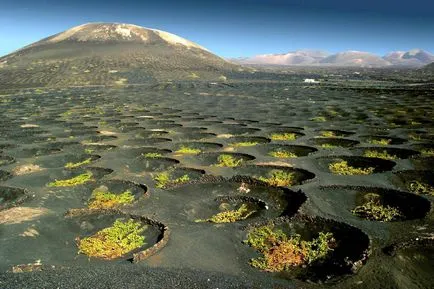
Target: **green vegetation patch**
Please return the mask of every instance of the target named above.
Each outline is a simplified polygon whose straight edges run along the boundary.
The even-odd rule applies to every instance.
[[[134,201],[134,195],[128,190],[120,194],[111,193],[103,188],[98,188],[93,191],[90,199],[87,206],[91,209],[106,209],[115,208],[123,205],[130,204]]]
[[[149,158],[158,158],[162,157],[162,154],[160,153],[146,153],[142,154],[144,156],[142,157]]]
[[[425,156],[434,156],[434,149],[430,148],[432,149],[423,149],[421,150],[421,154]]]
[[[263,176],[256,178],[259,180],[267,183],[272,186],[290,186],[294,185],[295,181],[295,173],[293,172],[286,172],[282,170],[273,170],[269,173],[268,177],[261,177]]]
[[[120,257],[131,251],[141,247],[146,244],[145,241],[145,237],[141,235],[146,229],[146,226],[142,226],[142,224],[131,219],[125,222],[124,223],[119,219],[114,222],[113,226],[103,229],[92,236],[77,240],[79,252],[91,257],[96,257],[110,260]]]
[[[246,204],[241,204],[241,205],[238,209],[234,210],[226,210],[217,214],[212,216],[211,218],[202,220],[202,219],[197,220],[194,222],[202,222],[223,223],[232,223],[238,221],[243,220],[247,218],[256,212],[256,211],[248,208],[250,207]]]
[[[373,173],[375,169],[375,168],[371,167],[365,168],[358,168],[350,166],[347,161],[341,161],[339,162],[332,163],[329,165],[329,169],[332,173],[340,175],[368,175]]]
[[[219,156],[217,160],[217,164],[214,166],[223,167],[235,167],[239,166],[243,163],[243,159],[238,159],[232,156],[227,154],[219,155]]]
[[[337,137],[337,135],[332,131],[322,131],[321,134],[322,137],[331,138]]]
[[[250,141],[251,142],[247,141],[246,142],[242,142],[232,143],[231,146],[236,147],[246,147],[255,146],[259,143],[258,142]]]
[[[198,154],[202,151],[200,149],[192,148],[184,146],[180,146],[182,147],[175,152],[175,153],[182,154]]]
[[[390,144],[392,140],[390,139],[371,139],[370,141],[369,139],[369,143],[376,145],[381,145],[385,146]]]
[[[285,141],[291,141],[296,139],[297,138],[297,134],[295,133],[274,133],[270,135],[270,137],[272,140]]]
[[[423,136],[419,134],[415,134],[411,133],[412,134],[408,134],[408,137],[412,140],[416,141],[420,141],[424,138],[421,137]]]
[[[330,149],[335,148],[338,146],[327,143],[323,143],[325,144],[321,144],[321,147],[326,149]]]
[[[381,199],[380,195],[373,193],[369,193],[364,196],[365,201],[362,205],[358,206],[351,211],[355,215],[365,219],[377,221],[387,222],[399,219],[403,216],[401,212],[396,208],[389,206],[385,206],[381,204]]]
[[[61,180],[57,180],[48,184],[47,186],[50,187],[67,187],[81,185],[93,180],[93,176],[92,172],[88,171],[84,173],[70,179]]]
[[[430,184],[423,183],[416,180],[415,180],[411,182],[410,182],[408,186],[409,190],[414,193],[419,194],[429,195],[434,196],[434,187],[429,185]]]
[[[269,155],[276,158],[296,158],[298,157],[295,153],[283,150],[277,150],[269,152]]]
[[[170,184],[179,184],[188,182],[190,179],[189,175],[185,174],[183,176],[176,178],[172,178],[171,173],[169,172],[163,172],[156,174],[153,178],[156,182],[156,188],[164,189],[165,188]]]
[[[323,116],[316,116],[318,117],[314,117],[309,120],[313,121],[320,122],[325,122],[327,119]]]
[[[388,160],[392,160],[397,159],[397,156],[395,155],[390,155],[386,150],[379,152],[381,151],[371,150],[366,150],[363,155],[365,157],[375,158],[379,158]]]
[[[332,233],[328,233],[320,232],[317,238],[310,241],[302,240],[300,234],[294,234],[288,237],[281,229],[274,230],[273,226],[261,226],[250,231],[247,238],[244,242],[263,255],[258,258],[250,260],[250,265],[259,269],[271,272],[278,272],[290,270],[294,267],[305,266],[325,259],[333,249],[335,245],[335,240]]]
[[[79,162],[75,163],[69,162],[65,165],[65,168],[69,169],[78,168],[78,167],[86,165],[91,163],[92,159],[93,158],[87,158],[86,160]]]

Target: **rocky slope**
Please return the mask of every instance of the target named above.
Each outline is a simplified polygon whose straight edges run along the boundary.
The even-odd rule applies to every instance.
[[[173,34],[161,30],[151,29],[129,24],[105,23],[91,23],[78,26],[31,44],[15,52],[0,58],[0,85],[13,85],[21,87],[38,86],[102,85],[124,85],[128,83],[138,84],[150,81],[165,81],[175,79],[217,79],[226,73],[239,67],[213,54],[203,47],[197,44]]]

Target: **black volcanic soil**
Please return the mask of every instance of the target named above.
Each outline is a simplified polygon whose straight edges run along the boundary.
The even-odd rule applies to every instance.
[[[416,180],[432,187],[433,159],[429,149],[433,147],[433,107],[426,104],[433,100],[428,91],[413,91],[346,89],[293,85],[286,82],[235,81],[231,83],[179,82],[111,88],[87,87],[10,91],[0,92],[0,135],[5,136],[0,142],[0,193],[7,197],[0,213],[0,282],[0,288],[329,288],[432,288],[434,283],[429,277],[433,243],[398,249],[395,256],[388,255],[384,249],[394,244],[411,244],[415,240],[431,240],[434,234],[433,195],[410,192],[407,183]],[[147,217],[168,228],[167,240],[158,243],[159,237],[149,237],[149,245],[160,244],[142,262],[132,263],[125,259],[106,261],[80,255],[74,239],[84,230],[92,231],[93,221],[73,225],[63,216],[69,209],[83,209],[93,189],[103,184],[117,193],[134,187],[135,202],[119,209],[125,214]],[[247,227],[266,222],[283,223],[288,226],[305,227],[309,230],[334,230],[342,242],[336,263],[328,269],[315,268],[313,277],[263,272],[249,266],[248,260],[257,256],[244,242]],[[391,222],[377,222],[359,218],[351,214],[359,195],[371,192],[378,193],[391,205],[399,206],[405,215],[404,219]],[[204,218],[217,211],[223,199],[237,204],[243,200],[257,205],[258,212],[245,220],[227,224],[197,223],[194,218]],[[350,165],[377,167],[374,174],[349,176],[330,174],[328,164],[336,160],[347,160]],[[296,182],[285,188],[258,183],[251,177],[266,176],[273,170],[296,173]],[[86,183],[70,187],[48,187],[49,182],[71,178],[90,171],[94,177]],[[365,149],[373,148],[399,156],[393,162],[361,156]],[[216,166],[218,156],[227,154],[244,160],[236,168]],[[168,172],[172,178],[167,189],[156,188],[156,178],[161,172]],[[296,138],[283,140],[270,139],[271,134],[295,133]],[[279,150],[295,154],[286,158],[272,157],[269,152]],[[25,264],[19,268],[33,269],[33,273],[12,273],[14,266]],[[181,147],[200,149],[200,153],[177,153]],[[345,262],[345,252],[354,257],[354,267]],[[65,168],[70,162],[83,164],[77,168]],[[25,192],[27,197],[13,196],[8,192]],[[403,110],[406,122],[396,122]],[[232,143],[245,143],[249,145],[234,147]],[[249,192],[237,189],[244,186]]]

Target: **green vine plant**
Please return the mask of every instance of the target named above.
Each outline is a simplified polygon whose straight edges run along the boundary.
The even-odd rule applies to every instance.
[[[112,226],[104,229],[89,237],[81,239],[78,236],[76,239],[79,250],[78,254],[82,253],[90,257],[95,257],[109,260],[118,258],[132,251],[145,245],[145,237],[141,234],[148,228],[139,222],[130,219],[124,222],[118,218]]]
[[[80,162],[75,163],[71,162],[68,162],[65,166],[65,168],[70,169],[77,168],[91,163],[92,159],[93,158],[88,158]]]
[[[327,258],[336,246],[336,240],[331,232],[319,232],[318,237],[310,241],[302,240],[301,235],[297,234],[287,235],[281,229],[276,229],[271,225],[266,225],[254,229],[249,232],[247,238],[244,242],[261,254],[261,256],[250,260],[250,265],[261,270],[272,272],[277,272],[288,271],[296,267],[305,267],[317,262],[322,262]]]
[[[270,135],[270,137],[272,140],[283,141],[292,141],[296,139],[297,138],[297,134],[295,133],[274,133]]]
[[[363,155],[363,156],[373,158],[379,158],[388,160],[392,160],[397,159],[397,156],[395,155],[391,155],[385,150],[381,152],[380,151],[372,150],[366,150]]]
[[[391,221],[398,220],[403,217],[402,213],[398,209],[387,205],[386,206],[382,205],[381,196],[375,193],[369,193],[364,196],[365,201],[363,204],[356,207],[351,211],[353,214],[361,218],[376,221],[387,222]]]
[[[147,153],[141,154],[144,156],[142,157],[149,158],[158,158],[162,157],[162,154],[160,153],[155,153],[149,152],[151,153]]]
[[[81,185],[94,180],[92,172],[88,171],[84,173],[72,178],[63,180],[56,180],[53,182],[51,182],[46,186],[51,187],[69,187],[74,186]]]
[[[214,166],[221,167],[235,167],[239,166],[243,163],[243,159],[238,159],[232,156],[227,154],[222,154],[224,155],[220,155],[217,160],[217,164]]]
[[[421,182],[416,180],[410,182],[408,186],[409,190],[414,193],[419,194],[429,195],[434,196],[434,187],[426,183]]]
[[[199,149],[193,148],[185,146],[181,146],[176,152],[175,150],[175,153],[180,154],[198,154],[202,151]]]
[[[88,207],[91,209],[108,209],[115,208],[133,203],[134,199],[134,195],[128,190],[120,194],[117,194],[109,192],[107,187],[102,186],[94,190],[92,194],[88,203]]]
[[[357,168],[349,165],[347,161],[341,160],[343,161],[332,163],[329,166],[329,170],[333,173],[339,175],[368,175],[374,173],[375,168],[371,167],[365,168]]]
[[[207,219],[200,219],[194,221],[196,222],[201,222],[222,223],[231,223],[246,219],[256,212],[256,210],[251,210],[247,204],[241,204],[241,205],[238,209],[234,210],[226,210],[222,212],[218,213]]]
[[[188,182],[190,178],[188,174],[185,174],[180,177],[176,178],[172,178],[172,173],[168,171],[164,172],[163,172],[156,174],[153,178],[155,182],[156,182],[155,187],[160,189],[164,189],[168,187],[169,185],[180,184]]]
[[[250,141],[251,142],[248,141],[244,142],[231,143],[231,146],[236,147],[248,147],[255,146],[259,143],[258,142]]]
[[[385,146],[390,145],[390,144],[392,140],[390,139],[373,139],[369,140],[369,143],[376,145],[380,145]]]
[[[268,177],[262,177],[264,176],[257,177],[257,179],[268,184],[272,186],[281,186],[285,187],[286,186],[290,186],[294,185],[296,180],[295,177],[295,173],[293,172],[286,172],[282,170],[272,170],[268,175]]]
[[[283,150],[278,149],[278,150],[273,151],[269,152],[269,155],[276,158],[296,158],[298,157],[295,153]]]

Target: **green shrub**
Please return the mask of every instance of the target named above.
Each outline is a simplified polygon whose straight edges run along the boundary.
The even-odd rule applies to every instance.
[[[116,194],[103,190],[95,189],[92,193],[90,200],[88,203],[88,207],[92,209],[108,209],[117,207],[123,205],[127,204],[131,204],[134,200],[133,194],[128,190],[120,194]]]
[[[355,215],[359,217],[371,220],[386,222],[398,219],[402,217],[402,213],[396,208],[389,206],[383,206],[381,203],[381,199],[380,195],[373,193],[369,193],[365,195],[365,202],[361,205],[354,208],[351,212]]]
[[[366,175],[371,174],[374,172],[375,168],[371,167],[365,168],[357,168],[350,166],[349,166],[347,161],[342,161],[338,162],[332,163],[329,165],[329,169],[332,173],[340,175]]]
[[[434,196],[434,187],[429,185],[430,184],[423,183],[416,180],[410,182],[408,187],[411,192],[418,194],[422,194]]]
[[[185,146],[181,146],[181,148],[176,151],[176,153],[183,154],[198,154],[202,151],[200,149],[190,148]]]
[[[295,181],[295,173],[293,172],[286,172],[282,170],[272,170],[267,178],[262,176],[257,178],[259,180],[267,183],[272,186],[289,186],[294,185]]]
[[[373,158],[379,158],[389,160],[393,160],[397,158],[397,156],[395,155],[391,155],[385,150],[381,152],[374,150],[366,150],[363,155],[363,156]]]
[[[324,122],[326,121],[326,118],[323,116],[316,116],[318,117],[314,117],[310,119],[311,121]]]
[[[281,230],[274,230],[272,226],[264,226],[253,229],[248,235],[247,240],[243,241],[263,255],[258,258],[249,260],[252,267],[271,272],[277,272],[286,271],[298,266],[305,266],[325,259],[333,249],[335,241],[332,233],[328,233],[320,232],[317,238],[310,241],[302,240],[300,234],[295,234],[288,236]]]
[[[321,134],[322,137],[331,138],[337,137],[337,135],[332,131],[322,131]]]
[[[376,145],[381,145],[385,146],[390,144],[392,140],[390,139],[372,139],[368,141],[371,142],[369,143]]]
[[[92,158],[87,158],[86,160],[79,162],[75,163],[69,162],[65,165],[65,168],[71,169],[79,167],[85,165],[90,164],[92,160]]]
[[[48,184],[47,186],[50,187],[64,187],[75,186],[83,184],[93,180],[93,176],[92,172],[89,171],[87,172],[79,175],[73,178],[69,179],[61,180],[57,180]]]
[[[243,220],[247,218],[257,211],[249,209],[248,205],[247,204],[243,204],[236,210],[228,210],[224,211],[212,216],[211,218],[203,220],[199,219],[200,220],[196,220],[196,222],[203,222],[222,223],[232,223],[238,221]]]
[[[171,177],[171,173],[169,172],[162,172],[160,173],[155,175],[153,178],[156,182],[156,188],[164,189],[165,188],[170,184],[178,184],[188,182],[190,179],[189,175],[186,174],[178,178],[172,179]]]
[[[321,147],[326,149],[330,149],[335,148],[338,146],[327,143],[323,143],[325,144],[321,144]]]
[[[148,158],[157,158],[162,157],[162,154],[158,153],[146,153],[141,155],[143,155],[143,157]]]
[[[425,156],[434,156],[434,149],[430,148],[432,149],[423,149],[421,150],[421,154]]]
[[[231,155],[223,154],[224,155],[220,155],[217,160],[218,162],[216,165],[216,166],[221,167],[236,167],[242,164],[243,160],[244,159],[237,159]]]
[[[113,226],[103,229],[92,236],[77,240],[79,252],[91,257],[96,257],[106,259],[114,259],[122,256],[131,251],[141,247],[146,244],[145,241],[145,237],[141,235],[147,227],[142,226],[142,224],[131,219],[125,222],[123,222],[119,219],[114,222]]]
[[[269,155],[276,158],[294,158],[298,157],[295,153],[287,151],[281,150],[275,150],[277,151],[273,151],[269,152]]]
[[[295,133],[274,133],[270,135],[270,137],[272,140],[287,141],[291,141],[296,139],[297,138],[297,134]]]
[[[244,147],[255,146],[259,143],[257,142],[255,142],[251,141],[253,142],[245,141],[247,142],[242,142],[232,143],[231,146],[236,147]]]

